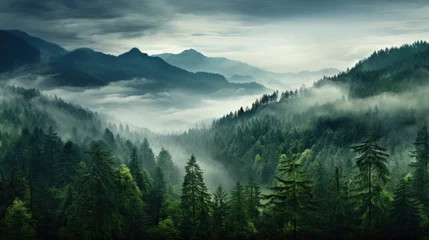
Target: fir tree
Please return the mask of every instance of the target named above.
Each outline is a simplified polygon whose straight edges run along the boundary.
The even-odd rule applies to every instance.
[[[285,217],[289,218],[293,227],[293,239],[296,239],[297,233],[298,220],[308,211],[312,209],[315,205],[313,201],[311,181],[307,178],[306,173],[303,169],[303,166],[298,158],[288,158],[283,154],[280,158],[278,169],[281,175],[276,177],[276,185],[268,188],[273,191],[273,193],[265,196],[269,200],[268,204],[272,206],[272,211],[274,215],[280,215],[281,219]]]
[[[140,147],[140,152],[142,160],[142,166],[149,171],[150,174],[153,174],[155,170],[156,166],[156,163],[154,154],[151,148],[147,139],[148,138],[144,138],[143,142]]]
[[[133,147],[131,151],[131,153],[128,168],[129,166],[130,172],[138,186],[141,191],[144,189],[145,189],[145,184],[142,170],[141,166],[141,162],[137,153],[137,148],[135,147]]]
[[[386,183],[389,172],[386,166],[388,154],[386,153],[386,149],[378,145],[377,145],[375,136],[371,136],[371,137],[359,144],[351,147],[354,152],[358,154],[356,160],[356,164],[360,172],[357,177],[359,186],[357,190],[357,196],[361,198],[362,200],[359,207],[361,212],[367,216],[368,226],[371,226],[373,210],[375,206],[375,202],[379,202],[379,194],[381,189],[381,185]]]
[[[420,212],[419,208],[420,202],[415,198],[409,181],[407,178],[403,178],[399,183],[394,193],[394,199],[392,203],[390,218],[394,227],[394,231],[401,237],[415,237],[420,230]]]
[[[153,180],[153,185],[151,190],[149,194],[148,193],[149,211],[151,218],[152,216],[152,221],[154,225],[158,225],[159,222],[161,217],[161,209],[163,204],[165,200],[167,188],[167,184],[165,180],[163,171],[158,167],[156,167],[155,170]]]
[[[411,151],[410,155],[417,160],[409,165],[413,168],[413,177],[412,181],[414,190],[416,196],[420,201],[423,204],[427,207],[429,202],[429,173],[428,169],[429,159],[429,135],[427,125],[425,125],[418,131],[416,139],[414,143],[415,147],[415,151]]]
[[[181,207],[182,212],[181,229],[182,237],[191,239],[198,238],[199,235],[204,235],[210,230],[210,226],[204,226],[210,223],[207,218],[210,201],[210,196],[205,185],[203,178],[203,172],[197,163],[195,157],[192,155],[185,167],[185,172],[184,181],[182,186]],[[197,229],[207,229],[203,232],[197,232]]]
[[[42,147],[43,157],[49,166],[49,172],[51,185],[55,182],[55,176],[56,160],[58,159],[59,153],[59,139],[56,132],[54,131],[53,127],[49,127],[43,139],[43,145]]]
[[[226,225],[227,215],[229,211],[227,194],[223,188],[221,187],[223,186],[218,186],[218,187],[213,195],[214,199],[213,204],[213,222],[214,238],[217,239],[223,239],[225,236],[227,231],[226,229]]]
[[[248,217],[246,209],[245,188],[238,181],[231,192],[231,196],[229,204],[230,208],[229,215],[229,222],[228,226],[230,229],[230,233],[231,237],[235,239],[240,239],[248,237]]]
[[[79,173],[80,177],[76,181],[76,196],[74,201],[67,211],[67,225],[61,230],[63,237],[74,239],[84,238],[97,239],[113,239],[112,232],[118,228],[122,225],[119,221],[121,220],[118,213],[118,207],[117,200],[118,196],[117,189],[117,175],[113,167],[113,156],[103,141],[92,142],[90,147],[89,156],[90,159],[88,167]]]
[[[75,176],[78,165],[81,160],[78,147],[73,143],[69,140],[64,146],[60,157],[57,164],[56,171],[57,179],[60,186],[64,186],[72,182],[74,177]]]
[[[177,170],[172,160],[172,158],[170,154],[166,149],[162,148],[157,158],[157,164],[161,169],[164,173],[166,177],[166,181],[170,183],[174,183],[178,182],[178,175]]]
[[[246,187],[246,193],[247,211],[249,219],[254,223],[257,223],[259,219],[260,215],[260,209],[262,206],[260,201],[261,193],[259,184],[255,181],[253,177],[250,177],[248,184]]]
[[[133,178],[129,170],[125,165],[121,165],[119,169],[119,193],[121,197],[119,211],[124,216],[124,220],[126,220],[126,224],[124,224],[124,231],[122,235],[127,239],[142,239],[143,234],[147,227],[148,220],[145,214],[146,207],[142,199],[142,195]]]

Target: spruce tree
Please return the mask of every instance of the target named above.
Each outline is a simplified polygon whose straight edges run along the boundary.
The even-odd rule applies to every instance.
[[[178,182],[178,176],[177,169],[172,160],[172,156],[170,154],[166,149],[162,148],[160,152],[157,157],[157,166],[159,166],[164,173],[166,178],[166,181],[173,184],[177,182]]]
[[[121,226],[120,219],[118,212],[118,193],[117,174],[113,167],[113,156],[103,141],[92,142],[89,152],[89,165],[85,169],[79,170],[79,178],[76,178],[74,203],[67,210],[67,224],[61,232],[64,238],[78,239],[82,238],[87,239],[113,239],[112,233],[116,230],[120,232],[117,228]]]
[[[429,159],[429,135],[427,125],[425,125],[418,131],[416,139],[414,143],[415,147],[415,150],[411,151],[411,156],[415,158],[415,162],[413,162],[409,165],[413,168],[413,179],[412,177],[413,188],[416,196],[424,206],[428,207],[429,201],[429,173],[428,169]]]
[[[203,172],[196,162],[196,159],[193,154],[185,166],[185,172],[184,181],[182,186],[181,207],[182,212],[181,223],[181,229],[182,237],[185,238],[195,239],[202,235],[206,235],[210,228],[208,218],[208,211],[210,203],[210,196],[203,179]],[[196,232],[201,229],[207,230],[203,232]]]
[[[128,239],[141,239],[147,227],[148,221],[145,211],[146,211],[146,207],[142,199],[142,194],[134,180],[131,174],[129,169],[123,164],[119,168],[119,196],[121,196],[119,203],[119,210],[123,218],[126,222],[122,236]]]
[[[357,195],[361,200],[359,208],[362,213],[367,216],[368,226],[371,226],[373,212],[377,202],[379,202],[380,193],[382,185],[386,183],[389,173],[386,165],[388,155],[386,149],[376,144],[376,136],[370,136],[368,139],[350,148],[358,155],[356,159],[356,164],[360,172],[357,177],[359,187],[356,189]]]
[[[152,218],[152,223],[156,226],[159,222],[161,218],[161,210],[163,203],[164,203],[167,191],[167,183],[166,183],[163,171],[158,167],[156,167],[155,170],[153,180],[153,185],[151,190],[147,198],[148,198],[149,208],[149,213]]]
[[[214,238],[217,239],[223,239],[226,235],[227,230],[226,229],[227,224],[226,222],[229,210],[228,203],[228,196],[226,192],[222,187],[223,186],[218,186],[218,187],[213,195],[214,199],[213,204],[213,224]]]
[[[261,201],[260,203],[261,193],[259,184],[255,181],[253,177],[250,177],[248,184],[246,187],[246,194],[247,210],[249,219],[254,223],[256,223],[259,221],[260,213],[260,209],[262,206]]]
[[[238,181],[231,192],[231,196],[229,204],[230,207],[229,212],[229,222],[228,226],[230,230],[230,236],[235,239],[240,239],[248,237],[248,217],[246,209],[245,188]]]
[[[60,186],[64,186],[71,183],[72,182],[77,170],[78,165],[81,160],[81,159],[78,147],[72,142],[68,141],[64,146],[60,157],[59,157],[56,169],[56,174],[59,185]]]
[[[58,159],[59,153],[59,139],[56,132],[54,131],[53,127],[49,127],[47,131],[44,136],[43,140],[42,151],[44,160],[48,162],[47,163],[49,170],[50,182],[52,185],[55,181],[55,176],[56,160]]]
[[[350,211],[351,211],[349,200],[349,193],[347,184],[345,183],[341,167],[335,167],[335,171],[333,177],[333,179],[330,183],[330,191],[328,195],[330,199],[328,200],[329,206],[329,223],[332,228],[335,239],[340,239],[342,234],[345,230],[346,224],[351,221]]]
[[[415,237],[420,230],[420,212],[419,207],[420,203],[414,196],[411,185],[408,179],[403,178],[399,183],[394,193],[394,199],[392,203],[390,217],[393,225],[393,229],[395,233],[401,237]]]
[[[136,147],[132,147],[131,151],[130,158],[128,166],[130,170],[130,172],[138,186],[141,191],[145,188],[145,186],[142,168],[141,166],[141,162],[138,155]]]
[[[140,147],[140,152],[142,160],[142,166],[146,169],[147,169],[150,174],[153,174],[155,170],[156,166],[156,163],[154,154],[151,148],[147,139],[148,138],[144,138],[143,142]]]
[[[313,200],[312,189],[312,182],[307,178],[305,170],[297,157],[288,158],[283,154],[280,158],[278,172],[279,170],[280,175],[275,177],[276,183],[274,186],[268,187],[274,192],[264,196],[268,199],[268,203],[272,208],[273,214],[279,216],[278,219],[289,219],[293,227],[293,239],[296,239],[297,235],[299,221],[307,212],[315,207],[315,204]]]

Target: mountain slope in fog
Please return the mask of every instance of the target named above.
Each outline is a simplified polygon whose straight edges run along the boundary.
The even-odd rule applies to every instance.
[[[356,67],[338,76],[321,80],[314,87],[297,92],[287,91],[280,94],[265,95],[252,104],[252,108],[240,108],[215,121],[211,129],[192,129],[178,138],[177,142],[190,150],[195,144],[205,143],[198,151],[212,153],[212,157],[225,165],[234,175],[245,179],[249,172],[260,182],[269,184],[273,182],[280,155],[285,154],[289,157],[298,158],[309,170],[311,176],[322,164],[332,172],[334,166],[342,168],[346,177],[354,174],[352,158],[356,155],[350,151],[350,146],[366,138],[366,134],[375,134],[380,136],[380,143],[387,148],[390,154],[388,168],[397,179],[409,170],[411,144],[418,130],[429,118],[429,99],[427,95],[429,84],[428,68],[429,64],[429,50],[426,43],[418,42],[411,45],[380,51],[375,55],[359,62]],[[365,71],[362,66],[372,69]],[[397,51],[404,53],[399,55]]]
[[[371,56],[359,62],[351,69],[332,77],[325,78],[318,82],[317,86],[321,86],[326,83],[333,82],[350,84],[350,96],[359,98],[373,96],[385,92],[391,92],[396,93],[410,90],[429,83],[429,45],[427,42],[419,41],[410,45],[408,44],[404,45],[399,48],[384,49],[373,53]]]
[[[234,79],[234,75],[249,76],[253,77],[259,83],[269,86],[281,86],[286,84],[291,81],[304,80],[312,79],[313,81],[325,76],[329,76],[338,73],[340,70],[333,68],[328,68],[313,72],[307,71],[296,73],[275,73],[241,62],[222,57],[208,57],[193,49],[189,49],[177,54],[167,53],[156,55],[173,65],[194,72],[200,71],[218,73],[224,75],[225,77]]]

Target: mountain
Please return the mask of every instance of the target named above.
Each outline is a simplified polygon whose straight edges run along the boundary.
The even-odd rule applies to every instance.
[[[18,37],[6,31],[0,31],[0,73],[12,70],[19,67],[30,64],[36,63],[40,61],[41,55],[40,51],[38,49],[31,46],[25,41]]]
[[[248,75],[242,76],[244,75],[238,75],[237,74],[233,75],[231,78],[227,79],[231,82],[243,83],[246,82],[254,82],[258,81],[252,76]]]
[[[172,65],[194,72],[200,71],[217,73],[221,74],[230,79],[235,75],[247,76],[251,76],[258,82],[272,88],[280,88],[287,87],[287,85],[291,83],[308,84],[308,83],[321,78],[326,75],[329,76],[338,73],[339,69],[331,68],[324,69],[315,72],[305,71],[297,73],[276,73],[268,71],[262,69],[242,62],[220,57],[208,57],[193,49],[189,49],[177,54],[167,53],[156,55]]]
[[[398,48],[385,49],[375,52],[369,57],[357,63],[353,68],[346,72],[342,72],[335,76],[325,78],[318,82],[315,86],[322,86],[328,83],[345,83],[350,85],[349,96],[359,98],[373,96],[381,93],[390,92],[397,93],[407,91],[411,89],[416,89],[420,86],[428,84],[429,74],[429,44],[423,41],[419,41],[410,45],[406,44]]]
[[[136,48],[118,56],[110,55],[87,48],[80,48],[69,52],[58,45],[29,35],[19,30],[1,31],[2,45],[0,49],[2,54],[1,59],[2,63],[0,71],[9,71],[24,65],[31,65],[27,70],[31,73],[50,76],[42,82],[44,87],[71,86],[83,87],[88,86],[103,86],[116,81],[129,80],[137,78],[143,78],[148,80],[141,92],[162,91],[177,89],[193,91],[199,93],[210,93],[225,89],[232,91],[237,91],[244,94],[265,91],[265,87],[255,83],[229,83],[224,76],[214,73],[199,72],[193,73],[171,65],[160,58],[149,56]]]
[[[242,88],[251,91],[259,91],[264,89],[263,85],[247,84],[238,84],[228,82],[222,75],[202,72],[193,73],[171,65],[160,58],[149,56],[138,49],[134,48],[127,52],[118,56],[109,55],[86,48],[82,48],[73,51],[61,56],[50,59],[50,68],[47,72],[58,74],[54,81],[49,84],[57,85],[83,86],[88,85],[92,86],[105,85],[112,82],[137,78],[144,78],[150,80],[146,86],[145,91],[161,91],[171,89],[175,89],[192,90],[200,92],[213,92],[222,89],[233,89],[238,90]]]
[[[67,51],[67,50],[56,44],[30,35],[22,31],[18,30],[7,30],[5,31],[23,40],[33,47],[39,49],[43,57],[49,57],[62,55],[68,52]]]
[[[410,172],[410,163],[416,160],[408,156],[411,149],[417,148],[413,143],[416,136],[428,136],[426,123],[429,118],[429,103],[427,94],[429,87],[429,43],[420,41],[397,48],[384,49],[359,62],[352,69],[332,77],[327,77],[317,82],[313,87],[295,92],[274,93],[270,95],[264,95],[253,103],[248,108],[244,106],[215,121],[212,128],[202,129],[179,136],[177,142],[188,149],[199,144],[197,155],[210,152],[213,159],[222,163],[238,178],[245,178],[250,171],[258,182],[270,184],[275,180],[280,156],[285,153],[287,157],[299,159],[307,168],[311,176],[317,176],[318,171],[323,167],[324,171],[334,172],[336,167],[340,166],[345,176],[351,178],[355,174],[354,161],[356,155],[349,147],[369,138],[368,134],[379,137],[379,143],[390,151],[388,169],[392,174],[392,179],[398,179]]]

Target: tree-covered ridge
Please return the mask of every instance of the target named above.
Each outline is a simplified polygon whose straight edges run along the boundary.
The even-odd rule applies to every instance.
[[[321,86],[332,81],[346,83],[350,84],[349,96],[357,98],[371,97],[381,93],[387,92],[398,93],[414,89],[423,85],[427,85],[429,62],[429,43],[422,41],[418,41],[410,45],[406,44],[398,48],[395,47],[375,52],[368,58],[358,62],[354,67],[333,77],[326,77],[316,83],[315,86]]]

